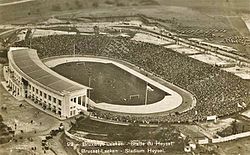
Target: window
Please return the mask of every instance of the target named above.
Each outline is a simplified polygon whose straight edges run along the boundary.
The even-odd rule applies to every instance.
[[[49,101],[51,101],[51,96],[49,94],[48,98],[49,96]]]
[[[56,103],[56,99],[57,98],[53,97],[53,102]]]
[[[58,105],[61,106],[61,100],[58,100]]]
[[[47,94],[45,92],[44,94],[44,98],[46,99],[47,98]]]
[[[34,91],[34,87],[32,87],[33,93]]]
[[[78,97],[78,104],[81,105],[81,97]]]
[[[74,102],[76,103],[76,98],[74,98]]]
[[[38,89],[36,89],[36,94],[38,94]]]
[[[85,102],[86,96],[83,96],[82,105],[83,106],[85,106]]]
[[[40,91],[40,96],[42,96],[42,91]]]

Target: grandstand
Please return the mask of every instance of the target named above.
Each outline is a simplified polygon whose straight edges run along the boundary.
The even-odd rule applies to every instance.
[[[134,41],[127,38],[115,37],[108,37],[104,35],[87,36],[81,35],[61,35],[59,36],[50,36],[34,38],[32,40],[32,48],[37,49],[40,58],[63,55],[72,55],[75,47],[75,55],[88,55],[103,56],[126,61],[131,63],[180,87],[194,94],[197,100],[197,104],[196,107],[183,113],[178,113],[156,117],[135,117],[128,115],[120,115],[116,113],[99,111],[94,112],[95,117],[130,122],[145,122],[145,120],[150,123],[173,122],[179,122],[200,121],[205,120],[207,116],[216,115],[220,117],[230,115],[245,109],[241,105],[249,105],[250,82],[222,70],[215,66],[209,65],[163,47],[143,42]],[[21,41],[16,43],[16,46],[25,46],[29,45],[29,41]]]
[[[53,71],[43,64],[37,55],[37,51],[33,49],[23,48],[10,48],[10,50],[8,53],[9,65],[4,68],[4,76],[5,80],[8,90],[12,95],[33,103],[38,105],[45,110],[49,110],[59,117],[63,119],[77,115],[83,110],[87,110],[88,99],[87,95],[87,91],[91,89],[91,88],[77,83],[66,78],[60,75]]]

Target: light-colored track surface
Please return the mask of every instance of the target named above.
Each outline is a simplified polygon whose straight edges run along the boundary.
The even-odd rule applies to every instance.
[[[117,105],[106,103],[97,103],[99,104],[92,103],[92,106],[103,110],[117,112],[122,113],[143,114],[159,113],[175,109],[181,105],[183,100],[181,95],[169,88],[157,82],[138,72],[120,63],[107,59],[102,58],[84,57],[59,57],[57,58],[56,58],[45,61],[45,64],[49,67],[54,67],[58,65],[70,62],[76,62],[81,61],[90,62],[107,63],[111,63],[124,70],[125,70],[133,75],[166,92],[172,95],[166,96],[161,100],[153,104],[147,105],[130,106],[122,105]]]
[[[4,3],[0,3],[0,7],[3,6],[13,5],[23,3],[29,2],[32,1],[36,1],[34,0],[22,0],[13,2]]]

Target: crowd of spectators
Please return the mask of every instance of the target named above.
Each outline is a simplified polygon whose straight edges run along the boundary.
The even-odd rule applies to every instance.
[[[133,116],[128,114],[120,114],[96,110],[93,114],[94,117],[126,122],[153,123],[174,122],[176,123],[181,122],[200,121],[205,120],[207,116],[216,115],[219,117],[235,113],[243,109],[249,102],[250,90],[250,86],[249,82],[222,70],[219,67],[210,65],[191,58],[163,47],[148,43],[143,42],[133,41],[127,38],[117,37],[110,37],[103,35],[55,35],[51,36],[33,38],[31,48],[37,49],[39,57],[42,58],[61,55],[70,55],[74,54],[79,55],[88,55],[103,56],[127,61],[172,83],[192,93],[197,98],[197,104],[193,109],[182,113],[174,114],[168,114],[161,116],[154,117],[150,116],[146,117]],[[18,42],[17,41],[16,46],[26,46],[30,45],[30,40]]]
[[[210,39],[208,40],[219,38],[223,38],[225,34],[226,36],[227,31],[226,29],[214,28],[210,28],[202,29],[190,27],[186,26],[188,27],[179,26],[177,30],[175,31],[180,35],[184,36],[186,35],[194,37],[200,37]]]
[[[250,40],[246,37],[236,36],[232,36],[224,39],[224,43],[235,44],[240,44],[245,46],[249,44]]]

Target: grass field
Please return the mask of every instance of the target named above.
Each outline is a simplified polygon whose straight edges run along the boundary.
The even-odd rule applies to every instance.
[[[78,131],[82,131],[86,132],[93,133],[93,132],[97,134],[108,134],[114,130],[118,132],[119,131],[125,130],[129,128],[134,128],[130,126],[119,125],[113,124],[109,124],[97,121],[92,120],[88,118],[80,118],[82,119],[78,119],[76,123],[71,129],[71,131],[73,130]],[[157,128],[149,128],[137,127],[133,127],[136,129],[145,132],[151,132],[155,130]]]
[[[180,136],[180,132],[173,126],[169,125],[163,126],[160,128],[141,127],[135,124],[128,125],[128,126],[113,124],[109,124],[97,121],[92,120],[88,118],[79,118],[73,126],[69,132],[76,136],[83,137],[89,139],[100,140],[113,143],[116,142],[122,142],[122,145],[116,145],[110,146],[106,145],[102,146],[92,146],[80,145],[80,149],[96,150],[97,149],[105,149],[103,150],[110,149],[119,150],[119,154],[123,155],[128,154],[137,154],[139,153],[126,153],[125,149],[130,149],[145,150],[138,155],[149,154],[153,153],[147,153],[146,149],[160,149],[164,150],[164,153],[158,153],[159,155],[172,154],[183,154],[183,140]],[[161,143],[166,143],[170,142],[173,144],[171,145],[162,146],[155,144],[160,142]],[[75,144],[83,142],[74,141]],[[148,142],[151,142],[151,145],[147,145]],[[69,141],[73,141],[71,140],[65,138]]]
[[[85,62],[76,63],[75,61],[70,63],[62,64],[55,67],[53,70],[66,77],[77,82],[87,86],[89,85],[89,72],[91,76],[90,81],[90,85],[93,89],[91,92],[91,99],[98,103],[103,102],[114,104],[127,105],[140,105],[144,104],[145,98],[146,82],[123,70],[114,65],[110,64],[106,64],[89,62],[83,63]],[[166,93],[153,86],[152,85],[153,91],[148,91],[148,104],[154,103],[160,100],[164,97]],[[130,95],[139,95],[139,99],[137,96],[130,98]]]
[[[71,133],[75,133],[77,131],[81,131],[89,134],[85,135],[86,139],[87,138],[102,140],[106,141],[133,140],[135,139],[140,140],[157,140],[161,141],[161,138],[167,138],[164,140],[169,139],[166,141],[179,141],[179,131],[173,126],[168,125],[162,126],[162,128],[147,127],[143,127],[136,125],[138,124],[132,124],[124,126],[125,125],[111,124],[105,123],[97,121],[82,117],[82,118],[77,119],[76,123],[73,126],[70,131]],[[163,136],[161,133],[164,132]]]

